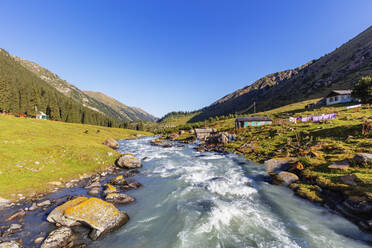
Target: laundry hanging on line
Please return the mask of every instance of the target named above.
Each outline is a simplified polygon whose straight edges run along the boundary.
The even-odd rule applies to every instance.
[[[295,123],[297,123],[297,121],[306,122],[310,121],[317,122],[327,120],[334,119],[336,116],[335,112],[330,114],[323,114],[319,116],[303,117],[289,117],[289,121]]]

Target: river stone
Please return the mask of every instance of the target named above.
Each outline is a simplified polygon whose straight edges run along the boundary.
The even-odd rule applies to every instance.
[[[117,188],[110,184],[106,184],[105,187],[105,191],[104,189],[103,195],[105,196],[111,193],[119,193],[119,190]]]
[[[360,154],[356,154],[353,159],[355,161],[358,163],[363,164],[365,163],[370,164],[372,163],[372,154],[370,153],[358,153]]]
[[[90,180],[89,181],[85,187],[83,188],[88,189],[89,189],[97,187],[101,187],[100,178],[101,177],[97,176],[92,179]]]
[[[36,203],[34,201],[28,210],[31,211],[36,211],[34,210],[38,209],[38,207]]]
[[[289,169],[290,165],[291,159],[287,158],[274,158],[264,162],[266,169],[268,173],[280,173],[281,171],[285,171]]]
[[[115,139],[109,138],[103,143],[103,144],[113,149],[117,149],[119,148],[119,144]]]
[[[11,224],[9,228],[5,231],[4,236],[10,235],[18,232],[22,231],[22,225],[18,224]]]
[[[73,206],[77,205],[82,202],[88,199],[87,197],[79,197],[72,200],[68,201],[61,205],[55,208],[47,217],[47,221],[51,222],[52,223],[58,223],[62,225],[69,226],[77,225],[79,224],[77,221],[69,219],[64,216],[64,211],[69,208]]]
[[[42,241],[43,243],[44,237],[39,237],[35,239],[34,242],[36,244],[40,244]]]
[[[50,200],[45,200],[45,201],[38,203],[37,202],[37,207],[43,207],[48,206],[52,203],[51,202]]]
[[[127,185],[130,187],[136,189],[141,187],[143,185],[141,183],[137,182],[132,182]]]
[[[120,156],[116,161],[115,163],[118,167],[123,168],[131,169],[138,168],[142,167],[141,161],[137,158],[133,156],[135,155],[130,154],[127,154]]]
[[[93,187],[95,188],[91,188],[88,193],[88,195],[93,196],[97,196],[99,195],[101,191],[101,187]]]
[[[64,212],[64,216],[68,219],[73,220],[77,222],[83,223],[89,226],[93,229],[89,236],[92,240],[96,240],[101,234],[108,232],[125,224],[129,220],[129,216],[124,212],[119,211],[113,204],[104,201],[98,198],[92,197],[74,206],[67,208]]]
[[[126,185],[128,184],[126,180],[123,175],[119,175],[121,176],[118,176],[114,178],[113,177],[110,181],[110,184],[115,185]]]
[[[132,197],[128,195],[121,193],[109,193],[105,198],[106,201],[116,204],[124,204],[129,203],[134,201],[136,200]]]
[[[290,184],[294,183],[299,180],[298,176],[296,174],[289,172],[283,171],[278,174],[279,179],[286,185],[290,185]]]
[[[164,148],[168,148],[172,147],[172,143],[168,141],[160,139],[154,139],[156,140],[151,140],[151,145],[155,146],[159,146]],[[172,139],[171,137],[170,139]]]
[[[23,248],[23,246],[22,246],[16,242],[14,241],[9,241],[11,242],[6,242],[0,243],[0,248]]]
[[[95,197],[90,198],[84,197],[79,197],[75,199],[67,202],[56,208],[48,215],[47,220],[50,222],[69,227],[75,225],[84,224],[89,226],[93,229],[89,235],[92,240],[96,240],[101,235],[125,224],[129,219],[127,213],[120,211],[112,204]]]
[[[25,216],[26,214],[26,212],[22,209],[19,210],[14,213],[9,217],[6,220],[6,222],[13,221],[13,220],[21,218]]]
[[[0,209],[6,207],[8,207],[11,203],[11,201],[0,197]]]
[[[72,243],[73,234],[72,230],[68,227],[60,227],[60,228],[51,232],[45,240],[41,246],[41,248],[54,248],[71,247]]]

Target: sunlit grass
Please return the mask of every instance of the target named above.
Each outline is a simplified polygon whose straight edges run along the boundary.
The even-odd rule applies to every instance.
[[[100,170],[114,163],[118,153],[102,144],[106,138],[123,139],[135,138],[135,134],[139,133],[147,135],[151,135],[150,133],[121,129],[79,124],[75,124],[51,121],[20,118],[4,115],[0,115],[0,197],[9,198],[15,198],[15,194],[20,193],[24,195],[37,191],[44,192],[53,187],[47,182],[56,181],[66,181],[70,179],[77,178],[84,173],[88,174]]]

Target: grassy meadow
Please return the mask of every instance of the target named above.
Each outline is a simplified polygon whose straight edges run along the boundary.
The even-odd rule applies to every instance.
[[[103,170],[107,166],[112,165],[119,154],[114,150],[102,144],[106,138],[123,139],[135,138],[136,134],[151,135],[151,133],[138,131],[89,125],[67,123],[61,122],[40,120],[25,118],[18,118],[7,115],[0,115],[0,197],[10,199],[18,198],[17,194],[22,194],[26,196],[34,192],[46,192],[55,186],[50,182],[65,182],[72,179],[78,179],[81,175],[95,172]]]

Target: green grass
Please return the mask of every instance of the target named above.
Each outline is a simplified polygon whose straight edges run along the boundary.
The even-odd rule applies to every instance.
[[[135,138],[137,133],[147,135],[151,135],[151,133],[114,128],[41,120],[20,118],[16,118],[12,116],[0,115],[0,155],[1,159],[0,166],[0,197],[14,199],[18,193],[25,195],[34,192],[47,192],[52,186],[47,182],[56,181],[65,181],[77,178],[84,173],[88,174],[102,170],[106,167],[113,164],[119,153],[102,144],[106,138],[123,139]],[[111,157],[108,153],[112,153]],[[84,132],[88,130],[87,134]]]
[[[186,114],[172,115],[168,117],[167,117],[160,122],[161,126],[165,126],[172,127],[184,125],[188,123],[193,117],[200,113],[201,112],[195,112],[193,113]]]

